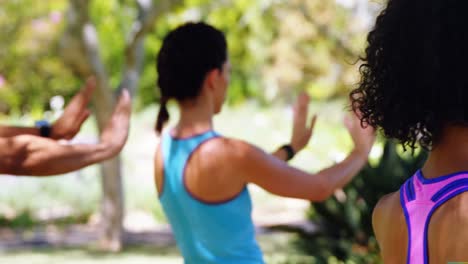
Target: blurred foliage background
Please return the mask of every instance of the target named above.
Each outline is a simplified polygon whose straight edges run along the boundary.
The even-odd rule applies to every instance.
[[[356,61],[363,50],[366,35],[378,5],[359,0],[294,0],[290,1],[272,0],[262,0],[256,1],[238,0],[209,1],[205,0],[187,0],[157,18],[152,32],[145,39],[145,61],[136,99],[139,110],[158,101],[158,95],[155,86],[155,73],[154,61],[162,39],[167,32],[183,22],[202,20],[212,24],[225,32],[228,39],[230,58],[234,67],[229,96],[229,103],[241,103],[248,99],[253,99],[268,105],[280,101],[290,101],[297,90],[307,90],[317,101],[343,97],[358,80]],[[60,46],[68,5],[67,0],[5,0],[0,7],[0,73],[2,77],[0,112],[20,114],[45,111],[48,107],[48,100],[54,95],[62,95],[67,99],[75,92],[81,79],[63,63]],[[137,13],[137,1],[121,0],[90,1],[89,15],[96,26],[102,51],[102,56],[109,73],[112,87],[119,86],[125,42]]]
[[[155,59],[163,38],[168,31],[187,21],[205,21],[224,31],[228,40],[230,59],[233,67],[227,107],[215,121],[218,130],[225,135],[245,139],[268,150],[273,150],[289,139],[291,111],[289,105],[299,91],[307,91],[312,97],[312,112],[320,114],[313,140],[306,150],[293,161],[293,165],[309,171],[317,171],[341,159],[353,146],[341,122],[347,107],[347,94],[359,81],[359,58],[365,48],[366,36],[383,1],[353,0],[194,0],[172,1],[130,0],[85,0],[89,5],[85,13],[95,27],[100,49],[100,59],[107,72],[109,93],[114,94],[123,86],[123,72],[127,65],[127,44],[143,6],[151,5],[160,10],[143,40],[142,62],[138,72],[138,81],[133,90],[134,114],[129,142],[122,154],[124,182],[124,197],[127,215],[123,223],[125,229],[131,229],[133,220],[143,213],[151,218],[151,223],[164,224],[165,220],[157,200],[152,179],[152,150],[157,141],[153,129],[159,96],[156,86]],[[73,0],[1,0],[0,5],[0,121],[4,124],[32,125],[33,120],[43,118],[52,119],[60,113],[61,100],[67,101],[80,87],[84,80],[83,73],[69,59],[74,55],[66,36],[69,24],[74,18],[71,12]],[[317,232],[292,231],[292,236],[276,238],[282,246],[272,245],[270,238],[260,238],[268,263],[380,263],[377,245],[373,236],[370,221],[372,208],[383,194],[397,190],[400,184],[416,170],[426,156],[421,152],[414,156],[406,154],[393,143],[380,140],[372,152],[371,162],[351,184],[324,203],[310,205],[302,201],[304,218],[318,227]],[[34,230],[51,222],[61,227],[79,223],[91,224],[96,222],[101,192],[97,178],[101,174],[95,166],[59,178],[37,179],[0,176],[0,227]],[[62,255],[80,253],[60,251],[46,251],[40,257],[33,251],[6,254],[2,261],[19,263],[22,255],[24,263],[63,263]],[[255,210],[277,206],[283,200],[253,188]],[[91,142],[96,140],[97,126],[93,117],[84,127],[76,142]],[[114,263],[134,263],[133,253],[126,251],[119,260],[104,256],[95,261]],[[156,253],[141,261],[158,258]],[[181,263],[176,253],[175,261],[166,263]]]

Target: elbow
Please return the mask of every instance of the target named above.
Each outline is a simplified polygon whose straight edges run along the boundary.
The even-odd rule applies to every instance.
[[[325,179],[324,179],[318,183],[319,187],[318,185],[317,191],[313,194],[312,195],[309,200],[315,202],[321,202],[325,201],[331,197],[333,195],[335,190],[334,189],[332,185]]]
[[[324,189],[318,193],[313,201],[318,202],[323,202],[330,198],[333,194],[333,190],[329,189]]]

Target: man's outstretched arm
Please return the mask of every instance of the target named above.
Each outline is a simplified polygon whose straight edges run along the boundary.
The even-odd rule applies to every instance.
[[[96,144],[87,144],[65,145],[51,139],[39,137],[31,135],[22,135],[6,138],[0,138],[0,173],[3,174],[44,176],[60,174],[70,172],[84,167],[113,157],[119,153],[125,144],[128,134],[130,113],[131,111],[130,98],[128,92],[124,91],[107,125],[100,136],[100,142]]]
[[[39,128],[33,127],[25,127],[7,126],[0,126],[0,137],[11,137],[21,135],[29,135],[40,136],[40,133]]]
[[[43,176],[61,174],[76,170],[84,167],[107,159],[120,151],[106,143],[90,144],[63,145],[54,140],[28,135],[21,135],[16,137],[4,138],[0,138],[0,174],[26,175]]]

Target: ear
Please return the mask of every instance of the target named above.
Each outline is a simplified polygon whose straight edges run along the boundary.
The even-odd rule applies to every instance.
[[[210,89],[217,87],[219,80],[220,76],[220,72],[219,69],[211,69],[206,75],[205,82],[205,86],[206,86]]]

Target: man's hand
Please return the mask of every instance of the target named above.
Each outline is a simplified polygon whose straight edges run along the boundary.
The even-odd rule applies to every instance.
[[[291,140],[291,145],[293,149],[296,153],[303,149],[308,143],[312,135],[314,127],[318,116],[314,115],[309,126],[307,123],[308,109],[310,100],[309,96],[303,91],[298,97],[294,107],[293,128]]]
[[[63,113],[59,119],[52,125],[51,136],[52,139],[72,139],[79,131],[82,125],[90,115],[90,111],[87,107],[91,99],[92,94],[96,87],[96,82],[94,78],[91,77],[87,79],[87,81],[85,85],[72,99],[66,107]]]
[[[93,144],[62,144],[53,139],[35,136],[28,134],[15,136],[7,138],[0,137],[0,174],[25,175],[45,176],[61,174],[76,170],[111,158],[117,155],[123,147],[126,141],[128,135],[129,121],[131,109],[131,101],[128,92],[125,90],[119,100],[113,113],[101,135],[100,142]]]
[[[125,88],[122,93],[111,117],[101,134],[101,143],[106,145],[111,153],[111,156],[113,156],[119,152],[124,146],[128,136],[130,118],[131,110],[131,99],[128,92]]]

